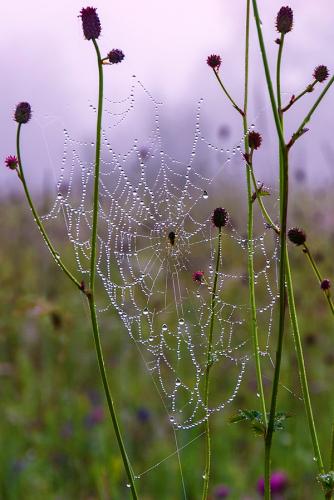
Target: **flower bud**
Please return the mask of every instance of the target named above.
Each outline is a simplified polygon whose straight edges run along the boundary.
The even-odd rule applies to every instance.
[[[262,139],[261,135],[257,132],[256,131],[252,131],[248,133],[248,141],[250,149],[255,150],[256,150],[260,147],[262,143]]]
[[[298,246],[299,246],[304,244],[306,240],[306,233],[301,229],[296,227],[294,228],[289,229],[288,233],[288,237],[291,242]]]
[[[320,286],[323,291],[326,291],[330,289],[331,285],[331,283],[329,279],[323,279]]]
[[[8,155],[5,160],[5,164],[9,169],[14,170],[16,169],[18,165],[18,161],[16,157],[17,156]]]
[[[281,34],[285,34],[291,31],[293,26],[293,12],[291,8],[287,6],[285,7],[281,7],[277,15],[276,21],[276,25],[277,31],[281,33]]]
[[[108,58],[110,63],[112,64],[116,64],[121,62],[124,58],[125,57],[123,52],[119,49],[114,49],[108,53]]]
[[[219,228],[223,227],[227,224],[229,217],[227,210],[223,208],[219,207],[213,211],[213,212],[211,220],[215,227]]]
[[[197,271],[193,273],[192,276],[193,281],[198,283],[201,284],[203,280],[204,276],[204,272],[202,271]]]
[[[328,68],[324,65],[320,65],[316,67],[313,74],[314,79],[318,82],[323,82],[328,78],[329,74]]]
[[[31,107],[29,103],[25,102],[22,102],[17,105],[15,110],[14,117],[15,121],[20,124],[24,124],[28,122],[31,118]]]
[[[80,12],[80,16],[82,21],[82,26],[84,34],[84,37],[88,40],[94,39],[98,39],[100,35],[101,31],[101,24],[98,16],[96,12],[96,8],[92,7],[85,7],[87,8],[82,8]]]
[[[220,55],[213,54],[207,57],[207,64],[213,69],[218,71],[220,67],[222,61]]]

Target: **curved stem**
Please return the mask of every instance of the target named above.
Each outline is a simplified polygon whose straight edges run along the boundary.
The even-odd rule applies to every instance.
[[[202,500],[206,500],[208,496],[209,483],[211,468],[211,443],[210,428],[208,407],[209,403],[210,370],[213,364],[212,355],[213,332],[214,328],[216,299],[216,294],[218,279],[219,267],[221,255],[221,227],[218,228],[218,241],[216,265],[214,279],[210,308],[211,315],[209,333],[207,355],[206,374],[205,378],[204,399],[204,403],[207,413],[205,424],[206,452],[206,461],[205,472],[203,476],[204,481],[203,485]]]
[[[54,248],[46,232],[43,224],[36,210],[29,191],[26,181],[22,163],[20,146],[20,142],[21,124],[19,124],[17,129],[16,142],[16,146],[19,169],[18,175],[22,183],[27,200],[33,214],[34,219],[52,255],[57,263],[63,271],[74,284],[76,287],[82,291],[82,285],[67,268],[60,257],[60,256]]]
[[[277,100],[278,112],[280,116],[282,112],[281,107],[281,67],[282,55],[284,43],[284,33],[282,33],[280,39],[278,54],[277,60],[276,73],[276,87],[277,94],[276,96]]]
[[[316,276],[320,284],[322,283],[323,279],[321,275],[317,265],[307,245],[304,243],[303,247],[304,247],[303,253],[305,253]],[[323,291],[332,313],[334,316],[334,306],[329,290],[323,290]]]
[[[274,230],[276,234],[280,235],[280,230],[278,226],[274,223],[266,209],[262,200],[261,196],[258,195],[258,189],[253,166],[252,164],[249,164],[248,168],[249,168],[254,188],[256,194],[257,194],[256,198],[259,204],[262,213],[269,226]],[[253,202],[253,197],[252,200]]]
[[[213,71],[221,87],[225,94],[232,104],[233,106],[243,117],[244,113],[240,108],[235,102],[229,93],[226,89],[221,79],[217,70],[213,69]]]
[[[90,272],[90,290],[86,293],[88,298],[94,337],[94,341],[98,360],[99,367],[107,402],[117,440],[123,461],[123,463],[127,476],[133,499],[138,499],[137,495],[133,471],[125,449],[111,393],[107,379],[101,344],[96,310],[95,297],[96,258],[97,248],[98,209],[99,199],[99,182],[100,164],[101,142],[102,111],[103,103],[103,70],[101,57],[98,45],[95,39],[92,39],[96,51],[99,76],[99,84],[98,105],[96,135],[96,147],[94,181],[93,204],[93,217],[91,243]]]

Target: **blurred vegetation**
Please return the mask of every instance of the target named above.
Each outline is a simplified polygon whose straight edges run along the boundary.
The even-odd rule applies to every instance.
[[[129,497],[122,465],[107,412],[98,372],[86,303],[57,268],[44,245],[27,208],[20,197],[14,195],[1,202],[0,291],[0,389],[1,410],[0,431],[0,498],[5,500],[24,499],[125,499]],[[130,457],[136,474],[140,474],[175,452],[175,438],[159,395],[138,351],[118,317],[110,310],[101,316],[101,331],[109,375]],[[305,258],[299,249],[290,247],[297,303],[316,420],[326,465],[329,461],[331,424],[334,418],[333,382],[334,360],[333,335],[333,318]],[[230,488],[230,499],[258,499],[257,480],[262,474],[262,442],[245,423],[229,424],[229,419],[240,408],[257,410],[255,373],[251,367],[231,408],[213,418],[213,464],[212,499],[215,485],[224,484]],[[293,345],[289,328],[285,344],[282,382],[289,390],[281,387],[278,409],[291,414],[283,430],[274,435],[273,469],[285,471],[290,481],[284,499],[322,499],[315,477],[317,472],[305,418]],[[308,193],[301,188],[293,194],[290,220],[305,228],[311,248],[325,276],[334,277],[333,248],[334,238],[331,200],[328,192]],[[140,497],[146,500],[183,499],[178,458],[175,454],[137,480]],[[197,427],[189,431],[176,431],[179,448],[196,439],[179,453],[188,500],[200,498],[203,464],[203,440],[198,438],[203,428]],[[71,262],[72,249],[55,227],[53,233],[54,240],[64,250],[65,260]],[[265,388],[269,399],[272,369],[268,365]],[[274,354],[275,322],[270,351]]]

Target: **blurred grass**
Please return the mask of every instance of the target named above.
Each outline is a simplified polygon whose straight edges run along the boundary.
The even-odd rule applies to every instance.
[[[0,296],[0,392],[1,407],[0,434],[0,499],[127,499],[128,493],[122,465],[105,405],[98,372],[86,303],[57,268],[44,245],[25,205],[17,195],[1,201]],[[110,381],[121,418],[123,432],[136,475],[140,474],[176,451],[174,436],[161,400],[138,352],[118,317],[111,310],[101,316],[101,328]],[[302,253],[295,247],[290,252],[296,291],[296,298],[317,425],[325,460],[328,465],[331,422],[334,418],[333,383],[334,356],[333,341],[333,318]],[[228,424],[228,419],[240,408],[257,409],[255,377],[254,370],[250,369],[233,404],[224,413],[213,417],[213,486],[224,483],[230,487],[232,499],[257,498],[256,483],[262,472],[262,443],[245,424]],[[292,414],[284,430],[276,434],[274,442],[273,469],[285,470],[290,480],[285,499],[313,499],[322,498],[315,480],[316,470],[301,399],[296,361],[291,337],[288,333],[285,348],[282,382],[293,392],[281,388],[278,409]],[[330,198],[324,193],[308,193],[300,190],[291,211],[291,219],[306,229],[311,247],[324,274],[329,277],[333,276],[332,246],[334,241]],[[138,479],[140,497],[146,500],[183,499],[177,454]],[[203,464],[203,440],[199,438],[180,452],[188,500],[200,498]],[[201,434],[202,426],[176,433],[180,448]],[[66,261],[71,262],[71,247],[62,239],[62,231],[55,228],[53,237],[64,251]],[[266,360],[265,372],[269,380],[272,370]],[[270,385],[266,379],[266,391],[268,397]]]

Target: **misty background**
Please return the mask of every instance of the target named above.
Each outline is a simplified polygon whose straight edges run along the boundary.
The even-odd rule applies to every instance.
[[[224,96],[206,62],[207,55],[218,52],[222,58],[220,76],[238,104],[242,102],[243,86],[245,1],[212,0],[204,2],[186,0],[182,1],[156,2],[152,0],[113,2],[97,0],[93,3],[101,20],[102,30],[99,44],[103,57],[113,48],[121,48],[126,56],[121,64],[105,68],[105,97],[119,102],[131,95],[131,85],[139,80],[134,87],[134,106],[117,128],[109,128],[108,113],[103,120],[113,147],[121,154],[137,139],[144,147],[154,122],[154,105],[141,86],[145,87],[157,102],[162,102],[159,111],[163,150],[183,161],[187,161],[193,142],[198,100],[204,98],[201,114],[201,131],[209,141],[221,147],[233,149],[242,139],[241,119]],[[79,13],[81,8],[88,5],[80,0],[49,2],[33,0],[28,5],[20,0],[14,0],[1,5],[0,51],[2,66],[0,124],[1,128],[0,151],[1,159],[15,152],[16,125],[12,118],[15,105],[22,100],[30,101],[33,111],[33,120],[23,130],[22,145],[27,177],[37,191],[55,185],[61,161],[64,137],[62,132],[65,127],[75,139],[90,142],[95,138],[95,118],[90,107],[97,100],[97,81],[96,58],[92,43],[83,38]],[[334,70],[334,15],[331,1],[307,2],[300,0],[290,0],[289,5],[294,9],[294,30],[286,36],[283,58],[282,88],[284,104],[312,81],[313,69],[320,64],[327,65],[331,74]],[[297,143],[291,156],[291,177],[302,178],[305,186],[332,184],[334,148],[332,141],[333,130],[331,126],[334,100],[334,88],[328,94],[312,120],[309,133]],[[267,182],[277,179],[276,138],[253,18],[251,25],[250,103],[249,121],[262,133],[264,146],[257,156],[256,171],[259,178]],[[275,18],[282,1],[259,2],[265,40],[271,67],[275,68],[277,52]],[[287,113],[287,135],[294,131],[324,86],[319,83],[312,94],[308,94]],[[3,167],[0,172],[0,195],[13,191],[18,187],[17,177]],[[123,111],[128,104],[112,105],[106,101],[105,110]]]

